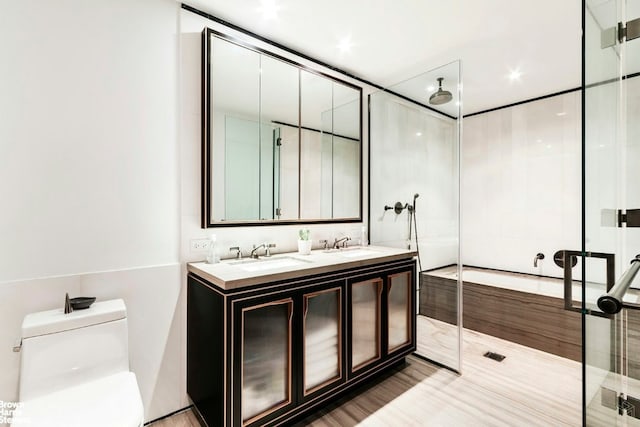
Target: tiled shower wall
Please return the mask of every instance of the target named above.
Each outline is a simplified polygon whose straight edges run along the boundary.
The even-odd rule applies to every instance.
[[[409,235],[409,215],[407,209],[398,215],[392,210],[384,210],[385,205],[392,206],[397,202],[412,203],[414,194],[419,194],[416,204],[417,235],[423,270],[456,263],[458,255],[458,163],[456,141],[456,121],[407,103],[383,92],[371,94],[370,111],[371,142],[370,211],[371,242],[378,245],[406,248]],[[412,235],[416,236],[416,224],[412,224]],[[410,247],[415,249],[415,236]]]
[[[562,270],[553,263],[553,254],[560,249],[579,250],[581,239],[581,95],[579,90],[569,93],[474,116],[464,119],[464,140],[462,148],[462,255],[464,264],[520,272],[562,277]],[[533,260],[537,253],[543,253],[546,257],[534,268]]]
[[[465,118],[463,122],[463,140],[461,150],[461,228],[462,256],[464,264],[512,271],[562,277],[562,270],[553,263],[553,254],[560,249],[580,250],[581,174],[580,92],[576,91],[541,100]],[[455,263],[457,258],[457,192],[455,144],[455,122],[412,107],[384,93],[372,94],[371,109],[371,239],[375,243],[406,248],[409,229],[407,210],[399,215],[384,210],[385,205],[411,202],[414,193],[419,193],[416,210],[420,250],[424,270]],[[546,258],[533,268],[533,259],[540,251]]]

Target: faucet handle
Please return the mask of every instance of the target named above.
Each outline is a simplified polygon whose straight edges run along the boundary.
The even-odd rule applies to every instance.
[[[69,294],[67,292],[65,296],[64,313],[67,314],[73,312],[73,308],[70,302]]]
[[[326,239],[321,239],[323,240],[319,240],[319,243],[323,245],[323,249],[326,250],[328,249],[328,240]]]
[[[265,243],[265,252],[266,250],[265,256],[267,257],[271,256],[270,249],[276,247],[276,244],[274,243],[268,243],[270,244]]]
[[[242,254],[241,250],[239,246],[233,246],[235,247],[230,247],[229,250],[230,252],[235,251],[236,251],[236,257],[237,259],[241,259],[242,258]]]

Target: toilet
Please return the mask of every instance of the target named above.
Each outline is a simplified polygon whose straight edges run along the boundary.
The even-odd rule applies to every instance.
[[[135,374],[129,371],[128,332],[125,303],[122,299],[96,302],[89,308],[66,314],[60,309],[29,314],[24,319],[22,326],[21,364],[19,390],[19,406],[15,411],[11,426],[48,427],[115,427],[139,427],[143,425],[144,416],[142,402]]]

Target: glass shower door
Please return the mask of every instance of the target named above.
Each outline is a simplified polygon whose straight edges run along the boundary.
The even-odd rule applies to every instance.
[[[583,423],[588,426],[640,426],[640,311],[637,304],[640,299],[640,277],[635,277],[640,265],[636,258],[640,251],[640,214],[640,124],[637,119],[640,112],[640,38],[640,19],[640,0],[587,0],[585,13],[583,119],[584,138],[583,155],[584,186],[583,253],[581,268],[582,279],[583,347]],[[590,256],[596,252],[613,258],[614,271],[608,271]],[[621,291],[613,298],[605,296],[612,284]],[[618,312],[617,301],[623,304]]]
[[[370,187],[369,212],[370,240],[372,244],[415,250],[418,254],[417,285],[416,354],[456,371],[461,372],[462,303],[459,234],[459,180],[461,108],[461,62],[456,61],[369,95],[369,163]],[[403,327],[406,333],[406,287],[392,284],[390,297],[394,307],[393,339],[388,347],[401,346],[406,337],[402,335]],[[442,92],[437,89],[442,78]],[[432,103],[437,94],[436,103]]]

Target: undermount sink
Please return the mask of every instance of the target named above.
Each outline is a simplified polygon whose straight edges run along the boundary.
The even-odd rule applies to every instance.
[[[249,259],[232,262],[228,265],[233,265],[246,271],[251,272],[262,271],[271,269],[275,269],[287,267],[291,267],[310,263],[311,261],[285,256],[284,257],[270,258]]]
[[[349,258],[353,258],[363,256],[368,256],[374,252],[376,252],[364,247],[355,247],[353,248],[346,248],[337,250],[336,254]]]

